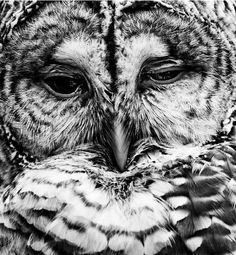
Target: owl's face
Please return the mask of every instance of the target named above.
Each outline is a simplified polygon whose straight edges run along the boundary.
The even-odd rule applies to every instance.
[[[4,183],[0,188],[0,193],[5,190],[0,200],[0,237],[4,247],[0,247],[0,253],[29,254],[90,254],[108,255],[115,254],[134,255],[153,254],[224,254],[235,250],[235,143],[230,140],[231,131],[226,135],[221,125],[228,111],[235,103],[235,33],[233,27],[224,25],[229,21],[222,16],[231,10],[235,16],[235,5],[228,1],[163,0],[159,1],[60,1],[44,2],[38,11],[20,24],[4,47],[0,59],[0,179]],[[22,158],[29,154],[37,159],[36,163],[23,162]],[[233,118],[229,121],[230,131],[233,125]],[[208,21],[217,18],[219,22]]]
[[[159,146],[164,150],[191,145],[197,146],[207,141],[220,130],[226,111],[231,104],[231,85],[229,81],[232,69],[229,47],[219,35],[197,19],[193,19],[172,13],[163,7],[156,8],[148,7],[134,11],[128,9],[113,23],[109,23],[110,20],[97,12],[98,4],[91,5],[85,2],[71,2],[67,3],[55,2],[46,5],[22,28],[14,36],[4,52],[5,70],[5,88],[1,93],[1,115],[10,126],[13,134],[31,154],[38,158],[42,158],[86,144],[91,148],[98,146],[104,153],[105,161],[110,162],[109,167],[123,171],[129,158],[143,151],[142,146]],[[227,66],[220,64],[227,59]]]

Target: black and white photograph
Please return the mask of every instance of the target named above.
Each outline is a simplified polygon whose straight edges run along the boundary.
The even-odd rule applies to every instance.
[[[103,0],[99,1],[73,0],[0,0],[0,255],[236,255],[236,0]]]

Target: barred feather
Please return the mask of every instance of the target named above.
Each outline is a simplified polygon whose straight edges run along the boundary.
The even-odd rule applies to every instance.
[[[24,236],[27,241],[20,249],[33,250],[45,254],[100,253],[121,252],[125,254],[174,254],[224,254],[235,252],[235,195],[236,147],[235,142],[224,142],[220,144],[206,146],[207,153],[200,154],[196,159],[188,158],[165,162],[161,169],[156,163],[142,164],[141,162],[133,168],[132,163],[128,171],[121,174],[115,173],[93,162],[93,158],[97,156],[94,152],[84,155],[85,147],[79,147],[75,150],[51,157],[39,163],[31,165],[24,170],[3,194],[1,223],[6,243],[11,243],[8,251],[13,251],[18,244],[12,245],[11,241],[12,236]]]

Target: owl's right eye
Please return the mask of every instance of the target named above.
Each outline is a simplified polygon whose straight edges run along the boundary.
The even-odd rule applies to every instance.
[[[44,85],[47,90],[52,94],[57,97],[63,98],[67,98],[72,97],[78,95],[82,96],[86,95],[89,91],[89,87],[87,79],[84,76],[80,75],[76,77],[57,75],[59,76],[52,76],[48,77],[44,79]]]

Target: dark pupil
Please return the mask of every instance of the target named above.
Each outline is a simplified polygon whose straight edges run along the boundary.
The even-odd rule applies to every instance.
[[[70,94],[75,92],[78,91],[79,87],[80,87],[81,81],[79,80],[68,77],[63,77],[57,76],[59,77],[51,77],[46,79],[46,83],[50,86],[51,89],[58,93],[63,94]]]
[[[163,81],[172,79],[176,77],[180,72],[181,71],[176,70],[178,71],[170,71],[158,73],[148,73],[148,75],[151,79],[159,81]]]

